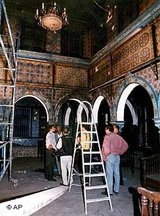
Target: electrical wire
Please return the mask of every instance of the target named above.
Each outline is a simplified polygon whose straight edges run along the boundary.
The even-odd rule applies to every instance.
[[[110,9],[107,9],[103,7],[96,2],[96,0],[93,0],[96,5],[103,10],[108,13],[109,13]]]

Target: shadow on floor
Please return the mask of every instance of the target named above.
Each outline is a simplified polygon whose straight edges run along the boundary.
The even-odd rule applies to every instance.
[[[133,209],[133,215],[136,216],[141,216],[140,207],[140,199],[141,197],[139,193],[138,195],[137,188],[131,187],[129,187],[128,190],[131,195],[132,195]]]

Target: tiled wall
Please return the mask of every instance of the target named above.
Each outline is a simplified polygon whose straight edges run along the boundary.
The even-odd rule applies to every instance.
[[[90,76],[92,81],[92,87],[94,87],[104,83],[105,82],[111,79],[126,73],[138,66],[154,58],[154,54],[153,43],[151,26],[148,26],[145,28],[136,35],[116,49],[108,54],[102,59],[96,63],[93,67],[92,75]]]
[[[25,146],[13,146],[13,158],[18,157],[37,157],[38,155],[38,147],[36,146],[33,147],[29,146],[23,147]]]

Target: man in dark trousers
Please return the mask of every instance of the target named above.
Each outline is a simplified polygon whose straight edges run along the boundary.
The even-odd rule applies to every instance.
[[[54,153],[56,150],[56,141],[55,137],[56,129],[56,125],[50,125],[49,127],[49,131],[46,136],[46,154],[45,171],[45,178],[50,181],[57,181],[55,180],[57,179],[53,178],[54,172],[55,158]]]

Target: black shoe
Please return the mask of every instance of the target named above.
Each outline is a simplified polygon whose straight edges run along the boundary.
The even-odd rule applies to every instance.
[[[115,195],[118,195],[120,193],[118,192],[114,192]]]
[[[53,180],[53,181],[57,181],[54,177]]]

